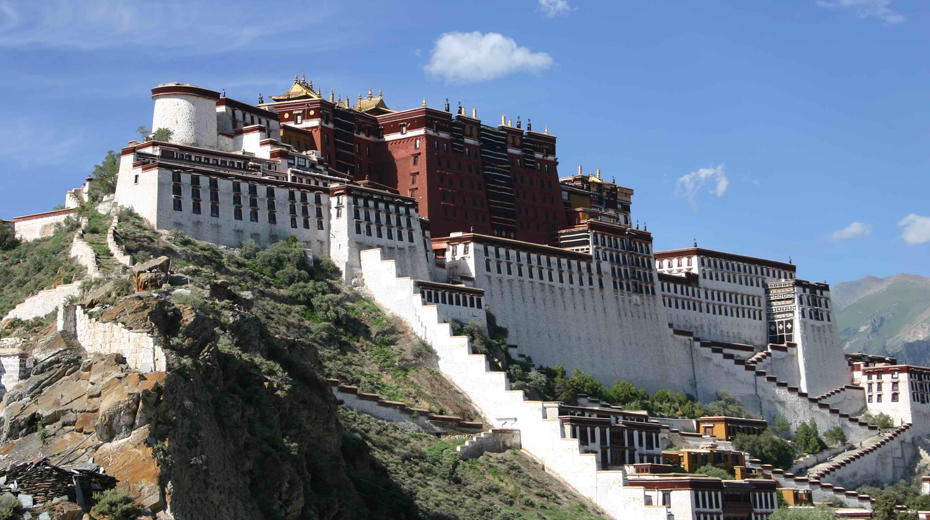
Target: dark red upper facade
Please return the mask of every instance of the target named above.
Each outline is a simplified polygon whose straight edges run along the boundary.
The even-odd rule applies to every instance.
[[[455,232],[472,232],[543,244],[552,243],[555,232],[566,224],[556,161],[556,137],[549,135],[511,125],[488,126],[459,108],[453,114],[447,103],[443,110],[422,107],[401,111],[388,110],[380,96],[369,95],[350,108],[348,102],[325,99],[308,84],[296,81],[290,92],[261,107],[277,112],[282,126],[281,141],[302,150],[318,150],[330,168],[349,174],[357,181],[366,180],[393,188],[417,201],[421,216],[429,219],[433,237],[443,237]]]

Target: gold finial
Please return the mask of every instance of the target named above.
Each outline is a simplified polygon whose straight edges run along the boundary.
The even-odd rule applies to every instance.
[[[305,74],[302,74],[301,82],[302,84],[306,84],[306,79]]]
[[[321,87],[318,86],[317,89],[317,95],[320,96],[321,94]]]
[[[363,94],[359,93],[358,98],[358,102],[360,103],[362,99],[362,95]],[[371,92],[369,89],[369,95],[368,99],[371,99]]]
[[[331,89],[330,98],[330,102],[335,102],[335,95],[333,91]]]
[[[477,111],[476,107],[473,107],[472,116],[473,118],[477,119]]]
[[[427,104],[425,96],[424,95],[422,103],[422,107],[427,107]]]
[[[546,124],[545,129],[545,134],[547,135],[549,134],[548,127]]]
[[[382,98],[383,98],[383,93],[382,89],[379,89],[379,96],[377,97]]]
[[[307,85],[311,92],[313,91],[313,84],[311,79]]]
[[[502,114],[501,119],[501,126],[505,126],[506,124],[506,120],[505,115]]]
[[[578,167],[578,174],[581,175],[583,174],[583,169],[581,164],[579,164]]]
[[[596,175],[599,180],[601,177],[601,171],[599,167],[597,170],[596,168]]]
[[[342,99],[340,94],[337,101],[338,103],[342,103]]]
[[[508,119],[507,124],[508,127],[512,127],[513,126],[512,121],[511,119]]]
[[[372,99],[372,90],[370,86],[368,93],[368,99]]]
[[[294,83],[299,83],[299,76],[296,74],[295,73]]]

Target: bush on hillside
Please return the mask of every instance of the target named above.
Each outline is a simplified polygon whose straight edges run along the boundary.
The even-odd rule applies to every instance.
[[[733,478],[728,472],[723,469],[714,466],[709,464],[707,464],[697,469],[694,473],[697,474],[702,474],[711,477],[718,478],[722,480],[732,480]]]
[[[824,434],[824,438],[827,443],[831,446],[837,446],[843,444],[847,442],[847,438],[844,432],[841,427],[837,426],[827,430]]]
[[[0,497],[0,520],[8,520],[14,518],[15,511],[20,505],[19,501],[12,493],[3,493]]]
[[[12,249],[19,245],[20,241],[15,236],[14,226],[0,223],[0,251],[7,251]]]
[[[111,520],[128,520],[133,519],[145,513],[145,509],[135,504],[131,495],[124,491],[119,489],[110,489],[102,492],[94,493],[93,497],[96,502],[93,509],[97,514],[105,516]]]
[[[83,276],[83,268],[70,258],[70,251],[72,232],[62,227],[50,237],[20,243],[16,248],[0,252],[0,316],[4,315],[28,297],[42,290],[69,283]]]
[[[798,450],[804,453],[813,454],[818,453],[827,447],[826,443],[820,438],[818,427],[812,418],[809,423],[802,422],[797,428],[792,440]]]
[[[758,435],[737,434],[732,441],[733,447],[740,451],[747,452],[754,458],[761,460],[763,464],[769,464],[786,470],[792,467],[795,456],[795,449],[786,441],[776,437],[767,430]]]
[[[886,414],[882,413],[875,415],[869,413],[865,413],[860,417],[869,423],[868,424],[876,426],[881,430],[888,430],[894,428],[894,422],[892,418]]]

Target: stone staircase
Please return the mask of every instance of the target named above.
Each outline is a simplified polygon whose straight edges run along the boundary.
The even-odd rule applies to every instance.
[[[429,343],[436,352],[440,371],[468,397],[494,428],[519,429],[523,451],[542,463],[546,470],[573,488],[614,518],[666,519],[668,511],[665,507],[646,506],[646,492],[644,488],[627,486],[626,475],[623,470],[599,470],[596,454],[583,454],[578,439],[562,438],[559,418],[546,419],[546,405],[554,406],[558,404],[526,400],[523,391],[511,389],[505,372],[491,372],[484,354],[474,354],[467,337],[452,335],[450,324],[442,321],[436,306],[423,303],[413,279],[398,276],[394,260],[382,260],[380,248],[360,252],[361,268],[367,290],[379,305],[404,320],[417,335]]]
[[[875,501],[870,496],[862,494],[828,483],[815,479],[802,476],[797,476],[780,469],[773,469],[772,477],[780,488],[792,488],[806,490],[810,490],[814,503],[821,504],[832,503],[849,508],[861,508],[871,511]]]
[[[907,423],[891,431],[875,437],[860,448],[842,453],[831,459],[808,470],[808,477],[821,481],[841,481],[846,484],[855,483],[859,485],[867,484],[873,481],[868,478],[879,464],[876,460],[880,454],[888,450],[898,448],[901,441],[907,440],[911,424]]]
[[[766,351],[743,357],[733,353],[720,346],[715,346],[712,342],[702,341],[690,332],[675,330],[674,334],[691,338],[694,348],[708,349],[712,356],[718,356],[720,364],[731,363],[737,368],[741,367],[750,377],[755,377],[756,394],[770,396],[767,402],[778,403],[778,409],[784,412],[778,414],[787,417],[797,417],[805,421],[813,419],[821,431],[825,431],[835,426],[840,426],[851,442],[859,442],[874,436],[877,432],[878,428],[831,405],[828,398],[813,397],[762,369],[758,368],[759,363],[771,358],[771,354]],[[764,414],[768,420],[773,420],[775,413]]]

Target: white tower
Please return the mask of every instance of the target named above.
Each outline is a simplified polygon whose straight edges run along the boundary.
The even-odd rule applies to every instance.
[[[153,132],[164,127],[172,132],[170,142],[185,145],[216,149],[218,141],[216,103],[220,96],[218,92],[187,84],[169,83],[160,85],[152,89],[152,97],[155,103],[152,127]]]

